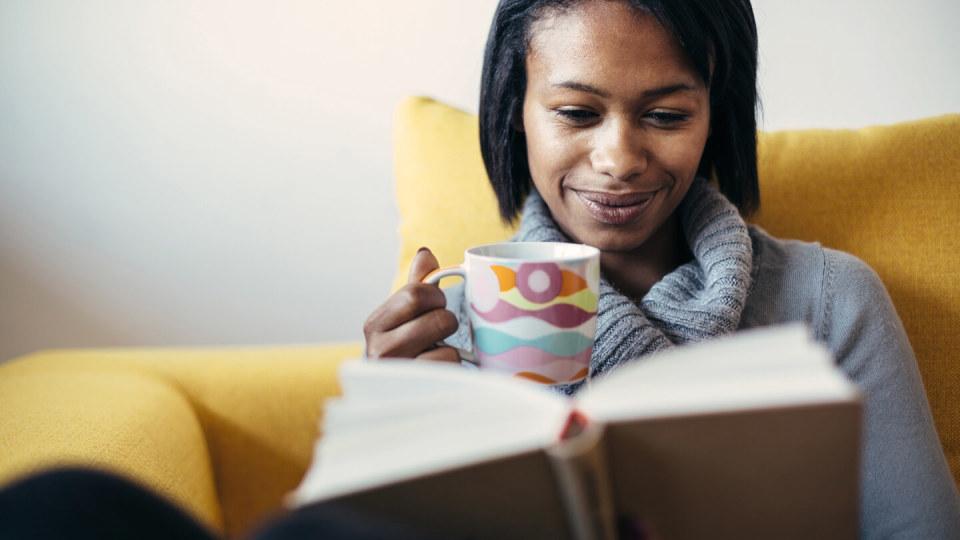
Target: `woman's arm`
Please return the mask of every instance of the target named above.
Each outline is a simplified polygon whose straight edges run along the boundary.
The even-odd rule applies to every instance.
[[[820,333],[835,355],[842,370],[858,384],[864,393],[864,414],[861,517],[861,537],[866,538],[960,538],[960,500],[942,451],[913,352],[904,329],[887,292],[876,273],[860,260],[841,252],[825,249],[823,315]]]

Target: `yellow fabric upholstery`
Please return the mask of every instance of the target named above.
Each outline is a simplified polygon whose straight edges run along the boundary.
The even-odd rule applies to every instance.
[[[306,348],[91,350],[43,352],[0,364],[0,486],[22,475],[57,464],[84,464],[119,472],[156,490],[187,509],[212,528],[237,537],[280,507],[284,495],[297,485],[310,461],[324,398],[338,392],[334,370],[342,359],[360,355],[359,344]]]
[[[459,264],[467,247],[508,238],[514,229],[499,222],[496,199],[488,182],[480,153],[477,117],[426,98],[408,98],[397,109],[394,125],[396,196],[399,212],[400,262],[392,288],[397,289],[406,282],[409,263],[420,246],[429,246],[444,266]]]
[[[941,438],[956,482],[960,483],[960,279],[960,236],[954,229],[960,222],[960,114],[858,130],[810,130],[760,134],[759,159],[762,204],[754,220],[776,236],[814,241],[858,255],[878,272],[891,294],[914,347]],[[515,229],[502,225],[480,156],[477,117],[429,99],[412,97],[399,106],[395,128],[397,195],[401,224],[401,251],[395,288],[403,284],[411,259],[420,246],[430,246],[443,266],[460,263],[466,246],[507,239]]]
[[[133,477],[192,509],[197,517],[214,528],[220,528],[222,524],[206,442],[199,421],[184,396],[163,382],[137,373],[59,370],[42,371],[31,370],[10,374],[5,371],[0,381],[0,401],[3,419],[0,423],[0,453],[3,457],[2,476],[14,476],[63,463],[84,463]]]

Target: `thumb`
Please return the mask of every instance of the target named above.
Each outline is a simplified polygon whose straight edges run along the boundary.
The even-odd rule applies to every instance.
[[[408,283],[420,283],[425,276],[434,270],[439,269],[439,262],[430,250],[425,247],[421,247],[415,255],[411,263],[409,272]]]

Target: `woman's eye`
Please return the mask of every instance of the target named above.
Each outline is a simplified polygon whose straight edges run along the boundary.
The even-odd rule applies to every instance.
[[[653,121],[657,125],[663,127],[668,127],[680,124],[689,118],[688,114],[664,111],[654,111],[646,114],[646,117]]]
[[[598,114],[592,111],[584,109],[556,109],[556,114],[566,121],[576,124],[587,124],[598,118]]]

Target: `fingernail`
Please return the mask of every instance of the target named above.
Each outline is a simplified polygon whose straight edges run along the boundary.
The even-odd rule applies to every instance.
[[[422,247],[421,247],[417,250],[417,254],[418,254],[424,251],[428,251],[428,248],[424,246]]]

